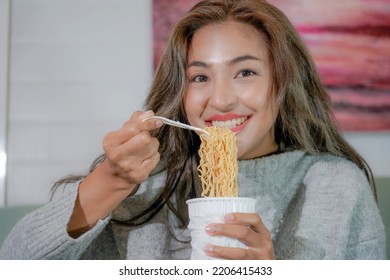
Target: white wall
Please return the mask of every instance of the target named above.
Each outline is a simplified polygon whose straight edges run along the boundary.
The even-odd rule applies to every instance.
[[[5,191],[6,159],[6,147],[7,125],[7,118],[8,114],[7,110],[8,98],[8,60],[9,54],[8,50],[9,36],[9,19],[10,15],[9,10],[10,4],[10,0],[0,0],[0,206],[4,205],[5,201]]]
[[[142,104],[152,77],[151,1],[139,0],[12,0],[11,46],[8,161],[6,205],[16,205],[30,203],[41,203],[47,200],[52,183],[63,176],[73,173],[85,172],[93,160],[102,153],[101,144],[104,134],[122,125],[134,110],[142,108]]]
[[[347,140],[365,159],[372,169],[375,177],[390,177],[390,133],[386,132],[379,132],[375,133],[346,133],[345,136]]]
[[[15,205],[47,202],[51,183],[64,176],[73,173],[85,172],[95,157],[102,153],[101,140],[106,133],[120,126],[134,110],[142,107],[142,103],[152,78],[152,61],[151,0],[13,0],[12,4],[10,73],[9,106],[8,115],[3,108],[5,103],[0,103],[0,119],[8,117],[8,163],[6,205]],[[364,133],[354,134],[348,133],[347,138],[363,155],[372,166],[376,176],[390,176],[390,133]],[[0,0],[0,56],[5,55],[6,22],[3,7],[9,0]],[[0,60],[0,98],[7,97],[3,82],[7,68],[6,61]],[[0,139],[5,137],[5,132],[0,128]],[[0,201],[2,193],[0,187]]]

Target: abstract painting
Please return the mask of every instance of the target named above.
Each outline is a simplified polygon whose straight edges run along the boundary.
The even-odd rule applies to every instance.
[[[390,131],[390,0],[327,0],[268,0],[285,13],[294,25],[307,45],[313,57],[322,80],[329,93],[338,125],[345,131]],[[157,65],[164,49],[171,29],[181,16],[189,10],[191,6],[200,0],[153,0],[154,63]]]

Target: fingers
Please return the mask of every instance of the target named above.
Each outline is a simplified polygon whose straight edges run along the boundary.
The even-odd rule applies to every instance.
[[[228,224],[249,225],[253,230],[254,231],[262,235],[263,234],[269,234],[268,230],[263,223],[260,217],[257,213],[241,213],[235,212],[237,213],[229,213],[225,215],[225,223]]]
[[[264,225],[261,220],[258,214],[254,213],[230,213],[225,216],[225,223],[211,224],[206,227],[206,231],[211,235],[222,235],[227,237],[234,238],[239,240],[248,246],[256,246],[259,241],[259,236],[267,237],[270,235],[268,229]]]
[[[161,120],[157,120],[141,121],[144,119],[152,116],[155,114],[151,111],[143,112],[138,111],[132,114],[130,119],[123,124],[122,128],[112,132],[108,133],[105,137],[103,143],[103,147],[114,147],[123,144],[131,138],[144,131],[150,131],[159,128],[163,124]]]
[[[225,223],[209,224],[206,228],[207,233],[212,236],[223,236],[235,239],[237,239],[247,246],[247,249],[237,248],[233,248],[217,246],[210,244],[205,248],[205,252],[209,255],[214,257],[228,259],[275,259],[272,240],[270,233],[263,223],[258,214],[254,213],[230,213],[225,216]]]
[[[158,140],[150,135],[149,131],[157,128],[162,125],[162,121],[153,121],[155,120],[146,121],[142,120],[155,114],[151,111],[146,112],[135,112],[127,122],[121,128],[106,135],[103,141],[103,148],[105,152],[107,160],[114,174],[116,174],[127,181],[132,184],[140,183],[146,180],[153,168],[156,166],[160,159],[159,148],[159,144]]]
[[[133,156],[140,158],[138,164],[139,164],[145,159],[150,157],[159,150],[159,143],[157,139],[152,137],[148,132],[144,131],[132,137],[122,144],[115,147],[111,154],[113,159],[118,159],[122,157]]]
[[[262,241],[261,236],[258,232],[254,231],[252,227],[248,225],[224,224],[211,224],[206,227],[206,231],[209,235],[214,236],[223,236],[235,239],[237,239],[247,246],[250,247],[256,247],[260,246]]]
[[[134,112],[130,119],[126,122],[124,123],[123,127],[127,128],[132,127],[134,127],[140,131],[148,131],[156,129],[160,127],[163,123],[161,120],[156,119],[144,121],[144,119],[154,116],[154,112],[150,110],[145,112],[139,111]]]
[[[109,159],[116,164],[120,171],[126,172],[134,178],[134,173],[139,173],[141,177],[144,172],[150,172],[155,166],[158,162],[160,158],[159,149],[159,143],[157,139],[149,135],[149,133],[144,131],[131,138],[126,142],[114,148],[107,151]],[[130,171],[134,171],[131,174]],[[139,179],[135,180],[139,182]]]

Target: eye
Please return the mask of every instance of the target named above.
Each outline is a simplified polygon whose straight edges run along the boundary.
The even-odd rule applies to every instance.
[[[190,79],[190,83],[191,82],[199,83],[206,82],[208,81],[208,77],[204,75],[197,75],[193,77]]]
[[[242,78],[254,75],[257,75],[257,73],[251,70],[247,69],[241,71],[237,74],[236,78]]]

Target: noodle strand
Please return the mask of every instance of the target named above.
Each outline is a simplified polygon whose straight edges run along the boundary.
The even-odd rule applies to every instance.
[[[202,184],[202,191],[201,196],[206,197],[233,197],[238,196],[238,190],[237,177],[238,171],[237,154],[236,137],[234,133],[228,129],[217,127],[207,127],[208,136],[202,136],[201,139],[202,140],[199,151],[200,161],[198,168]]]

